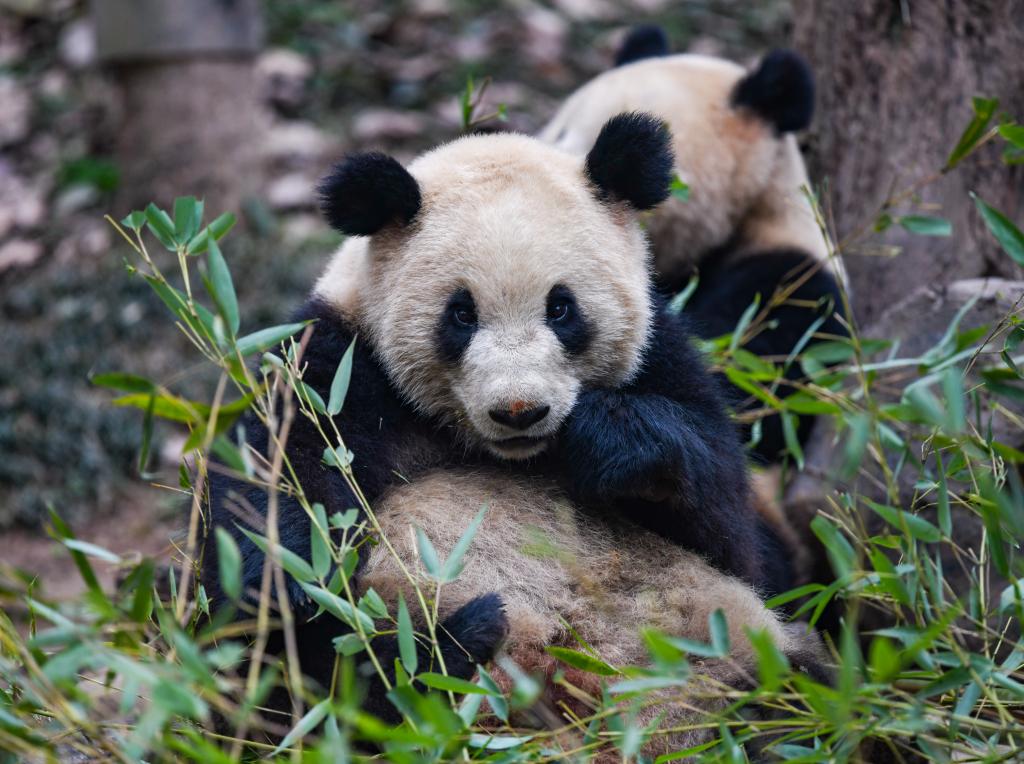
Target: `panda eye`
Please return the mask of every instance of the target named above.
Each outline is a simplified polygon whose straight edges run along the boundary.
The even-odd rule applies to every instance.
[[[470,306],[454,306],[451,313],[452,317],[457,325],[466,328],[472,328],[476,326],[478,320],[475,309]]]
[[[547,316],[549,321],[556,322],[561,322],[565,320],[569,317],[572,307],[569,301],[565,300],[554,300],[548,307]]]

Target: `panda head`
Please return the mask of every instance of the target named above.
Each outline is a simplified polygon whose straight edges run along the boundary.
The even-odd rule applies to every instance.
[[[355,320],[396,387],[413,406],[456,427],[468,446],[481,447],[502,458],[523,459],[541,452],[571,409],[582,386],[617,386],[637,371],[649,335],[651,317],[649,255],[637,212],[653,207],[668,196],[672,164],[669,134],[661,121],[642,114],[622,114],[607,121],[583,159],[521,135],[466,136],[423,155],[406,168],[383,154],[358,154],[341,161],[320,186],[324,215],[335,228],[350,236],[315,289],[316,296]]]
[[[650,30],[642,28],[627,40],[619,57],[624,64],[601,74],[571,95],[539,136],[544,140],[573,153],[585,152],[608,115],[635,108],[652,113],[666,122],[672,132],[677,174],[690,187],[688,200],[671,199],[652,217],[649,228],[658,274],[671,275],[676,268],[687,272],[703,256],[722,247],[799,248],[816,257],[827,257],[827,246],[801,187],[807,184],[806,170],[793,133],[808,127],[813,113],[814,83],[810,69],[798,53],[782,50],[772,51],[750,70],[720,58],[693,54],[668,55],[665,40],[654,40]]]

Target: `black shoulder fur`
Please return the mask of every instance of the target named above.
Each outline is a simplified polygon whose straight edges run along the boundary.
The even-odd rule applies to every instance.
[[[686,318],[666,311],[664,299],[656,298],[655,326],[640,374],[621,389],[595,389],[582,392],[558,444],[562,467],[572,493],[586,503],[612,503],[633,521],[706,556],[714,566],[758,584],[762,573],[754,512],[749,501],[745,459],[736,427],[727,415],[719,389],[692,345]]]
[[[815,333],[838,338],[849,336],[839,286],[827,266],[818,266],[808,254],[800,250],[781,249],[747,254],[738,263],[719,257],[707,257],[700,265],[699,282],[685,309],[699,337],[712,338],[731,332],[748,306],[759,296],[762,305],[773,296],[775,290],[788,284],[799,283],[787,302],[772,309],[765,318],[772,326],[759,333],[745,345],[745,349],[761,357],[784,358],[788,356],[815,322],[823,318]],[[782,422],[777,414],[762,419],[761,439],[754,449],[754,454],[765,463],[777,462],[785,449]],[[731,405],[742,411],[759,403],[749,400],[747,394],[723,381]],[[810,415],[798,418],[797,436],[801,442],[805,442],[814,419]],[[803,376],[801,367],[795,362],[786,370],[785,379],[795,381]],[[782,396],[794,392],[795,388],[784,384],[777,392]]]

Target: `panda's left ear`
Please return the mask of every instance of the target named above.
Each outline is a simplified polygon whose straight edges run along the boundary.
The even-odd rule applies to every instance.
[[[417,182],[407,170],[394,158],[380,152],[353,153],[334,166],[318,187],[322,214],[333,228],[347,235],[373,235],[390,223],[409,224],[421,208],[421,194]]]
[[[585,168],[588,178],[593,182],[602,198],[626,202],[639,211],[653,208],[668,197],[672,178],[674,161],[669,130],[661,120],[641,112],[619,114],[606,122],[586,158]]]

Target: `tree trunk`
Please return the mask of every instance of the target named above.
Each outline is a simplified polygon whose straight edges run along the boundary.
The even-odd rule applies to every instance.
[[[124,95],[124,112],[116,149],[122,177],[118,203],[122,209],[136,208],[152,200],[168,208],[175,196],[192,194],[206,199],[209,212],[237,210],[243,197],[255,191],[259,180],[257,151],[263,131],[253,63],[262,35],[260,6],[257,0],[96,0],[93,6],[101,58],[110,68]]]
[[[811,175],[823,187],[823,206],[832,213],[839,239],[871,223],[888,196],[941,169],[971,116],[971,97],[998,97],[1001,111],[1024,122],[1024,0],[864,0],[848,4],[826,0],[794,0],[795,47],[809,58],[818,80],[818,112],[807,143]],[[893,211],[946,217],[954,225],[951,238],[914,235],[894,226],[885,233],[883,243],[901,248],[898,257],[879,256],[878,241],[859,243],[843,252],[851,279],[853,306],[861,322],[868,322],[919,286],[940,286],[959,279],[986,276],[1021,278],[1022,271],[1009,260],[986,230],[968,195],[971,190],[1018,222],[1024,217],[1023,168],[1005,166],[1000,159],[1001,148],[993,142],[963,163]]]

